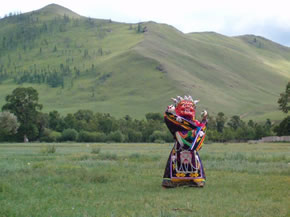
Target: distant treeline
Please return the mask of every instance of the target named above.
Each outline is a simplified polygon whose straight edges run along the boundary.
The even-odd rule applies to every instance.
[[[20,71],[16,71],[12,73],[8,73],[3,67],[0,63],[0,83],[8,78],[12,78],[15,83],[18,84],[28,83],[37,84],[46,84],[52,87],[60,87],[64,88],[65,80],[67,81],[67,87],[71,88],[75,80],[84,75],[94,75],[97,85],[102,83],[111,76],[111,72],[107,73],[102,73],[92,64],[90,68],[86,69],[81,69],[75,66],[73,68],[68,65],[60,64],[59,67],[52,67],[48,65],[42,68],[39,68],[35,65],[27,70]]]
[[[26,127],[26,130],[19,128],[18,132],[14,135],[0,135],[0,141],[8,141],[19,142],[23,141],[24,133],[30,141],[57,142],[73,141],[82,142],[170,142],[174,140],[164,124],[162,115],[158,113],[148,113],[145,120],[140,120],[134,119],[128,115],[119,119],[114,118],[110,114],[100,113],[94,113],[89,110],[80,110],[75,113],[62,116],[56,111],[54,111],[47,113],[38,113],[34,123],[31,123],[29,127]]]
[[[56,110],[48,113],[38,113],[35,126],[25,133],[30,141],[57,142],[73,141],[82,142],[155,142],[160,143],[169,142],[173,142],[173,137],[164,123],[163,116],[161,113],[147,113],[144,120],[133,119],[129,114],[122,118],[117,119],[109,114],[103,113],[94,113],[89,110],[80,110],[75,113],[62,116]],[[221,113],[216,117],[210,117],[207,132],[207,141],[223,142],[228,141],[243,141],[259,139],[265,136],[276,135],[273,131],[273,126],[269,119],[264,123],[256,123],[250,120],[246,123],[237,116],[232,116],[226,123],[226,117],[221,118]],[[0,136],[0,141],[22,141],[24,132],[20,130],[16,135]]]
[[[86,142],[154,142],[158,143],[173,142],[173,137],[164,123],[163,116],[161,113],[146,113],[145,119],[139,120],[135,119],[128,115],[118,119],[109,114],[103,113],[95,113],[90,110],[80,110],[74,113],[63,116],[57,111],[46,113],[41,112],[42,105],[38,103],[38,92],[34,89],[30,87],[28,88],[16,88],[11,95],[6,96],[6,103],[2,108],[2,112],[0,112],[0,141],[20,142],[24,140],[50,142],[63,142],[67,141]],[[207,141],[223,142],[230,141],[243,141],[259,139],[266,136],[276,135],[288,135],[287,130],[290,125],[290,116],[282,121],[279,125],[273,126],[269,118],[263,123],[257,123],[251,120],[246,123],[239,116],[235,115],[228,119],[224,113],[220,112],[215,116],[209,116],[207,135]]]
[[[173,142],[173,137],[164,123],[163,113],[147,113],[144,120],[133,119],[129,114],[122,118],[117,119],[109,114],[99,113],[94,113],[89,110],[80,110],[75,113],[62,116],[56,111],[51,112],[48,114],[42,114],[46,116],[46,122],[42,134],[35,137],[41,141],[52,142],[70,141],[87,142],[153,142],[158,143]],[[210,117],[207,134],[207,141],[221,142],[232,141],[243,141],[259,139],[266,136],[277,135],[273,132],[274,127],[269,119],[263,123],[256,123],[251,120],[246,123],[239,118],[239,116],[232,116],[228,121],[224,122],[220,119],[220,114],[216,117]],[[223,119],[227,119],[224,115]]]
[[[257,140],[263,137],[267,136],[276,135],[275,131],[277,130],[276,128],[269,119],[261,123],[257,123],[252,120],[246,122],[240,119],[239,115],[235,115],[229,118],[227,118],[223,112],[219,112],[216,117],[209,116],[208,128],[207,135],[208,140],[216,142],[236,141],[240,141]]]

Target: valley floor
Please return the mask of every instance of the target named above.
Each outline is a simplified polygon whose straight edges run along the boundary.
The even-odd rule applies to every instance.
[[[22,144],[15,144],[1,143],[0,148],[0,216],[134,216],[256,216],[290,216],[289,192],[290,178],[290,143],[284,143],[248,144],[244,143],[234,144],[205,144],[200,153],[206,171],[207,179],[205,188],[190,188],[162,189],[161,184],[164,169],[172,144],[89,144],[72,143],[44,144],[40,143]]]

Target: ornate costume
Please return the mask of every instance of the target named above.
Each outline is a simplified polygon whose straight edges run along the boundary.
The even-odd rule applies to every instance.
[[[162,187],[175,187],[185,185],[203,187],[206,179],[202,163],[198,153],[202,146],[205,138],[207,119],[207,113],[205,110],[202,114],[203,118],[201,122],[195,119],[195,111],[196,105],[199,100],[193,100],[191,96],[186,96],[183,98],[178,95],[177,99],[173,99],[175,105],[168,106],[168,107],[164,115],[165,122],[168,128],[174,137],[175,143],[173,148],[169,156],[163,178]]]

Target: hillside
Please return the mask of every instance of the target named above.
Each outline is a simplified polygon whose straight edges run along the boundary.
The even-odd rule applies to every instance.
[[[148,112],[162,112],[170,101],[171,97],[184,94],[189,94],[201,99],[200,109],[207,108],[212,114],[222,111],[229,115],[238,114],[246,118],[267,118],[280,119],[282,115],[277,109],[277,99],[290,78],[290,49],[263,38],[251,35],[235,37],[228,37],[212,32],[184,34],[171,26],[151,22],[139,24],[118,23],[113,21],[88,18],[79,15],[63,7],[54,4],[29,13],[7,17],[0,20],[0,107],[5,103],[4,97],[18,86],[32,86],[38,90],[45,111],[57,110],[64,114],[81,109],[90,109],[96,112],[109,112],[114,116],[120,117],[129,114],[140,119]]]

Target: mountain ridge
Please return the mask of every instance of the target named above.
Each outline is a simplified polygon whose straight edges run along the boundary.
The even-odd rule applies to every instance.
[[[60,15],[62,16],[65,15],[75,18],[79,18],[82,17],[78,14],[69,9],[57,4],[53,3],[37,10],[35,11],[38,12],[51,14]]]
[[[33,12],[25,14],[26,18],[12,17],[10,21],[5,18],[0,20],[0,39],[2,43],[0,58],[0,76],[6,73],[8,78],[2,80],[0,96],[4,97],[13,88],[19,85],[32,86],[39,90],[42,102],[47,110],[57,109],[64,113],[72,112],[78,109],[88,108],[95,111],[109,112],[116,116],[131,114],[136,117],[142,117],[147,112],[161,112],[175,95],[190,94],[197,98],[201,99],[202,108],[208,109],[212,114],[222,111],[229,114],[248,114],[245,118],[264,118],[268,113],[270,118],[280,119],[281,115],[277,108],[276,102],[286,83],[290,78],[290,53],[288,48],[266,39],[256,36],[250,35],[231,37],[212,32],[185,34],[171,26],[150,21],[137,24],[131,24],[119,23],[107,20],[88,18],[81,16],[61,6],[53,4]],[[56,87],[50,87],[47,78],[56,70],[56,76],[62,77]],[[31,78],[19,83],[19,77],[24,78],[25,69],[29,75],[34,73],[40,84]],[[8,44],[11,37],[14,44]],[[23,28],[24,33],[20,32],[18,28]],[[41,81],[37,76],[46,78]],[[36,33],[31,35],[28,30]],[[0,105],[4,103],[3,98]]]

